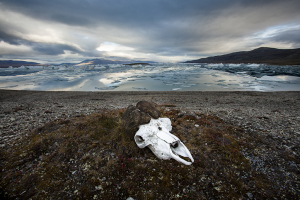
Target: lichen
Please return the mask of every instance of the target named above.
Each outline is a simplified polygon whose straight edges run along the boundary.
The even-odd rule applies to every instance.
[[[108,110],[101,113],[96,113],[86,116],[81,116],[66,120],[58,119],[31,133],[20,142],[7,149],[1,149],[1,178],[0,185],[2,193],[6,198],[21,199],[124,199],[130,197],[137,199],[245,199],[252,198],[259,199],[278,198],[299,199],[299,190],[295,190],[299,171],[296,166],[300,159],[295,156],[288,156],[288,162],[295,163],[296,167],[287,169],[289,176],[277,169],[271,172],[272,164],[262,161],[261,154],[263,150],[260,144],[264,143],[263,138],[254,137],[246,132],[243,128],[227,123],[216,116],[212,116],[201,113],[183,113],[178,107],[167,105],[161,107],[162,116],[170,118],[172,122],[172,132],[183,141],[194,157],[195,161],[191,166],[186,166],[174,160],[159,160],[148,148],[139,149],[132,138],[123,133],[120,119],[125,109]],[[260,172],[256,166],[258,164],[261,168]]]

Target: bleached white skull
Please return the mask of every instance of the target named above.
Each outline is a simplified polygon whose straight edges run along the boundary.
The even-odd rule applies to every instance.
[[[186,165],[191,165],[194,160],[191,154],[184,144],[174,135],[169,132],[173,129],[172,128],[170,119],[166,118],[162,118],[154,119],[152,118],[148,124],[140,125],[139,128],[134,137],[136,143],[139,148],[144,148],[148,146],[153,153],[159,158],[167,160],[172,158]],[[181,156],[189,158],[192,162],[189,162],[179,157]]]

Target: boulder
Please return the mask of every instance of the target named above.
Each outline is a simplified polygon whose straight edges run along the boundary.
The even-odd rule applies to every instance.
[[[134,136],[139,129],[139,126],[144,124],[148,124],[152,118],[156,119],[160,117],[160,112],[158,109],[158,105],[152,102],[143,101],[139,101],[136,106],[131,105],[127,108],[122,117],[122,126],[124,130],[124,131],[130,138],[134,138]]]
[[[146,124],[150,122],[151,118],[147,113],[143,112],[142,112],[134,106],[133,107],[132,105],[127,108],[122,117],[122,126],[124,130],[124,131],[130,138],[134,138],[135,133],[138,131],[140,125],[142,124]]]
[[[143,112],[148,113],[152,118],[157,119],[159,118],[161,113],[160,112],[158,109],[159,108],[158,105],[152,102],[145,101],[141,101],[137,103],[136,107]]]

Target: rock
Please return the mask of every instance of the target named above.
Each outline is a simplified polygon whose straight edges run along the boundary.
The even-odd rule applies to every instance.
[[[129,137],[133,139],[135,134],[138,130],[140,125],[149,123],[151,119],[150,115],[149,115],[146,113],[141,111],[136,107],[131,105],[127,108],[122,117],[122,126],[124,130],[124,131]]]
[[[252,199],[253,197],[252,193],[246,193],[249,198]]]
[[[161,114],[159,110],[158,109],[158,105],[152,102],[145,101],[141,101],[137,103],[136,107],[140,110],[149,114],[152,118],[157,119],[159,118]]]
[[[128,107],[122,117],[122,125],[125,132],[130,138],[134,138],[135,133],[138,131],[140,125],[147,124],[150,122],[151,118],[157,119],[159,118],[161,114],[159,110],[158,111],[159,106],[156,104],[152,102],[144,101],[139,101],[136,106],[132,106],[132,105]]]

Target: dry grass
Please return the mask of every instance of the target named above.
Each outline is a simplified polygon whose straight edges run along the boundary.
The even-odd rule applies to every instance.
[[[189,167],[173,160],[166,161],[157,159],[148,148],[140,149],[135,144],[133,139],[127,137],[123,132],[120,119],[125,109],[112,110],[74,118],[69,120],[61,119],[51,122],[31,133],[9,149],[3,149],[1,155],[1,192],[6,198],[23,199],[125,199],[130,196],[136,199],[244,199],[252,197],[258,199],[275,198],[298,198],[300,194],[294,192],[287,187],[277,188],[272,179],[264,174],[253,169],[249,160],[244,155],[253,155],[255,144],[261,142],[260,138],[252,138],[241,128],[226,123],[218,117],[206,115],[201,113],[191,114],[183,114],[174,106],[166,105],[167,109],[162,106],[162,115],[171,119],[173,128],[172,133],[179,137],[191,152],[196,161]],[[285,177],[281,177],[280,184],[285,184]],[[297,158],[289,157],[299,163]]]

